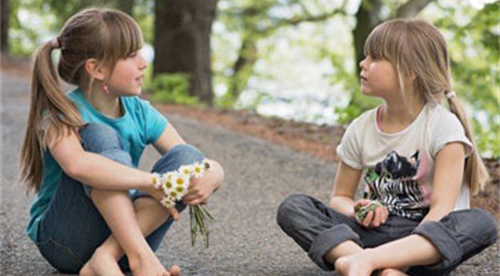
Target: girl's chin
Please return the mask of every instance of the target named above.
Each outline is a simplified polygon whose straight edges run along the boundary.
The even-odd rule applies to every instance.
[[[142,93],[142,89],[140,88],[137,89],[133,91],[127,91],[127,93],[124,93],[124,96],[137,96],[141,94]]]
[[[370,92],[365,89],[361,89],[361,93],[366,96],[371,96],[371,94],[369,93]]]

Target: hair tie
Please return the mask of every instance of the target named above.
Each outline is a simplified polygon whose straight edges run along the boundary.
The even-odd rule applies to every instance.
[[[60,47],[59,38],[54,38],[54,39],[50,41],[52,47],[56,49],[59,49]]]
[[[453,91],[447,91],[446,93],[445,91],[445,95],[447,99],[452,99],[450,98],[456,97],[456,93]]]

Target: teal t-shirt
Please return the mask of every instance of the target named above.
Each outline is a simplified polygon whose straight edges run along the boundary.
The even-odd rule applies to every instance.
[[[92,122],[104,124],[113,128],[119,133],[124,150],[130,153],[134,167],[138,167],[141,156],[145,147],[150,144],[156,142],[163,132],[168,124],[168,120],[146,101],[136,97],[121,97],[120,99],[125,113],[122,117],[114,119],[106,117],[93,107],[86,99],[80,89],[76,89],[66,95],[77,105],[80,115],[85,123]],[[63,171],[49,151],[45,150],[43,158],[43,178],[41,186],[36,198],[31,206],[30,213],[30,220],[26,229],[27,234],[33,241],[37,241],[38,226],[43,217],[56,190]]]

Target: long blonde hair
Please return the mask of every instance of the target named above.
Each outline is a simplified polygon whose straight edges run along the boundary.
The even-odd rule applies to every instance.
[[[445,39],[439,31],[432,25],[422,20],[414,19],[395,19],[381,24],[372,31],[365,44],[365,55],[369,55],[373,58],[379,58],[387,60],[393,64],[397,73],[402,94],[406,104],[410,105],[415,98],[419,99],[426,103],[439,103],[444,99],[446,94],[451,92],[451,77],[449,56]],[[472,153],[466,159],[464,178],[469,184],[473,195],[477,193],[484,188],[484,186],[489,177],[488,172],[478,152],[471,128],[467,118],[465,110],[459,99],[455,96],[448,98],[449,109],[456,115],[464,127],[466,135],[473,145]]]
[[[140,49],[143,43],[142,33],[136,22],[128,15],[120,11],[108,9],[90,8],[81,11],[74,15],[66,22],[57,38],[42,45],[35,51],[32,77],[31,98],[30,112],[20,159],[21,172],[20,179],[28,185],[28,191],[34,190],[39,191],[43,175],[43,157],[47,146],[72,133],[79,137],[78,132],[84,123],[74,103],[68,99],[60,86],[58,74],[66,82],[80,87],[85,90],[92,87],[93,79],[85,68],[85,64],[88,59],[93,58],[99,62],[94,71],[107,67],[112,72],[118,60],[126,58],[132,53]],[[61,49],[61,55],[58,63],[57,74],[52,57],[52,52],[56,49]]]

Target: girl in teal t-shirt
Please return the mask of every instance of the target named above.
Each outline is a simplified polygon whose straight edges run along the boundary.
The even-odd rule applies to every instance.
[[[32,84],[30,113],[21,155],[21,177],[37,195],[30,211],[31,218],[26,233],[36,244],[41,254],[50,264],[63,273],[78,273],[83,276],[100,275],[124,275],[123,271],[131,270],[134,275],[180,275],[180,268],[174,265],[168,270],[163,266],[154,253],[171,225],[185,206],[204,203],[223,181],[223,170],[219,163],[209,159],[210,168],[202,178],[193,180],[188,193],[175,207],[166,208],[159,202],[165,195],[152,185],[156,174],[174,170],[183,165],[201,161],[204,157],[202,152],[186,143],[168,121],[146,101],[139,98],[145,69],[148,65],[139,51],[143,42],[142,34],[136,22],[129,16],[117,10],[91,8],[77,13],[67,21],[57,38],[42,45],[35,55]],[[144,149],[150,143],[162,154],[150,173],[136,169]],[[58,81],[58,74],[65,81],[79,87],[68,94],[63,93]],[[57,74],[51,56],[54,50],[60,50]]]

